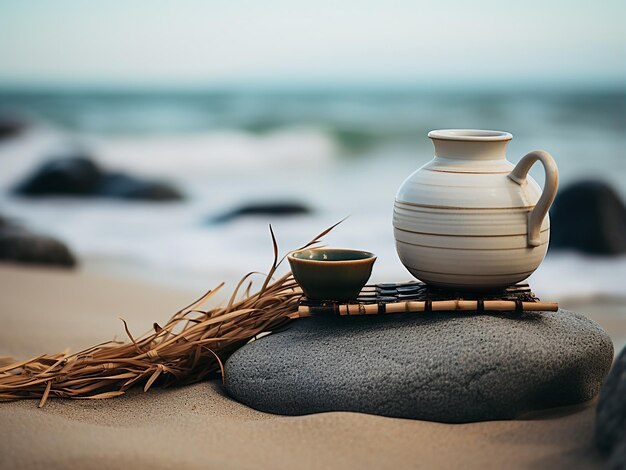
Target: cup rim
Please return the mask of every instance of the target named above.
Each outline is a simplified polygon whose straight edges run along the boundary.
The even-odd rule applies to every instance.
[[[495,130],[467,129],[442,129],[440,130],[433,130],[428,133],[429,139],[456,141],[471,141],[483,142],[508,141],[513,138],[512,134],[508,132]]]
[[[355,263],[368,263],[376,260],[377,256],[371,252],[363,250],[338,248],[329,248],[320,247],[316,248],[307,248],[290,252],[287,256],[288,260],[305,264],[332,265],[337,265]],[[359,253],[367,257],[345,260],[319,260],[300,258],[292,255],[299,253],[304,252],[307,251],[325,251],[344,252]]]

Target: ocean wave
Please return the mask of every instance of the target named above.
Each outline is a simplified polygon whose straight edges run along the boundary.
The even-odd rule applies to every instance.
[[[529,279],[532,288],[539,296],[548,299],[566,299],[589,300],[599,297],[613,297],[626,299],[626,256],[604,257],[593,257],[571,252],[563,252],[559,253],[550,253],[538,269]]]
[[[0,174],[0,189],[8,190],[44,161],[61,155],[71,155],[77,148],[108,169],[129,171],[144,175],[176,180],[180,182],[219,175],[235,175],[239,172],[252,173],[262,170],[277,172],[330,165],[339,151],[333,136],[320,129],[310,128],[287,128],[260,135],[238,130],[215,130],[202,133],[180,135],[118,136],[104,138],[96,135],[83,134],[77,135],[44,126],[37,126],[22,136],[0,145],[0,160],[3,170]]]
[[[334,158],[337,152],[335,143],[331,136],[321,130],[312,128],[289,128],[261,135],[257,135],[242,131],[231,130],[213,131],[195,135],[177,136],[158,136],[99,139],[90,138],[90,146],[98,157],[109,166],[151,175],[174,177],[184,179],[222,174],[235,174],[239,172],[254,172],[260,170],[273,170],[279,171],[313,166],[328,165]]]

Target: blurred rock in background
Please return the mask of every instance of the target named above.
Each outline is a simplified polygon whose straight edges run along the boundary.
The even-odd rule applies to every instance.
[[[183,199],[183,195],[174,187],[164,182],[143,179],[119,172],[108,172],[99,167],[87,153],[82,151],[74,151],[61,156],[53,157],[42,165],[16,187],[15,191],[18,195],[30,197],[61,196],[100,197],[152,201],[178,201]]]
[[[12,222],[0,217],[0,261],[6,261],[20,263],[61,266],[64,267],[74,267],[77,263],[76,258],[65,244],[51,237],[46,236],[33,233],[22,227]]]
[[[234,208],[214,217],[209,218],[208,223],[215,224],[226,223],[236,219],[244,217],[261,216],[272,217],[270,216],[286,217],[302,215],[310,215],[313,211],[309,206],[301,202],[289,200],[275,200],[277,201],[254,202],[246,203]]]
[[[593,255],[617,255],[626,253],[626,207],[617,192],[609,184],[599,181],[582,181],[572,184],[560,190],[550,212],[551,222],[551,230],[550,249],[567,249]]]
[[[0,141],[3,140],[18,136],[20,134],[24,131],[27,126],[27,122],[23,119],[16,115],[8,114],[0,114]]]

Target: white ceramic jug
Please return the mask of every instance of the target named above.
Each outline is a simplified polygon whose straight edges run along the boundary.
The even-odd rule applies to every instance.
[[[506,159],[505,152],[512,135],[506,132],[482,130],[438,130],[428,133],[435,147],[435,157],[408,177],[398,190],[394,207],[393,224],[397,250],[400,260],[416,278],[430,284],[472,290],[492,289],[507,286],[525,279],[540,265],[546,253],[549,239],[549,223],[548,210],[556,195],[558,184],[558,170],[553,158],[545,151],[539,150],[528,153],[515,166]],[[545,170],[544,192],[527,173],[536,161],[541,161]]]

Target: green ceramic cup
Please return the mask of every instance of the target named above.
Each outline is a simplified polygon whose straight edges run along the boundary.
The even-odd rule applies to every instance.
[[[333,300],[342,301],[355,299],[370,277],[373,265],[376,259],[375,255],[369,252],[356,250],[331,248],[317,248],[298,251],[289,254],[288,258],[294,278],[298,282],[307,298],[314,300]]]

